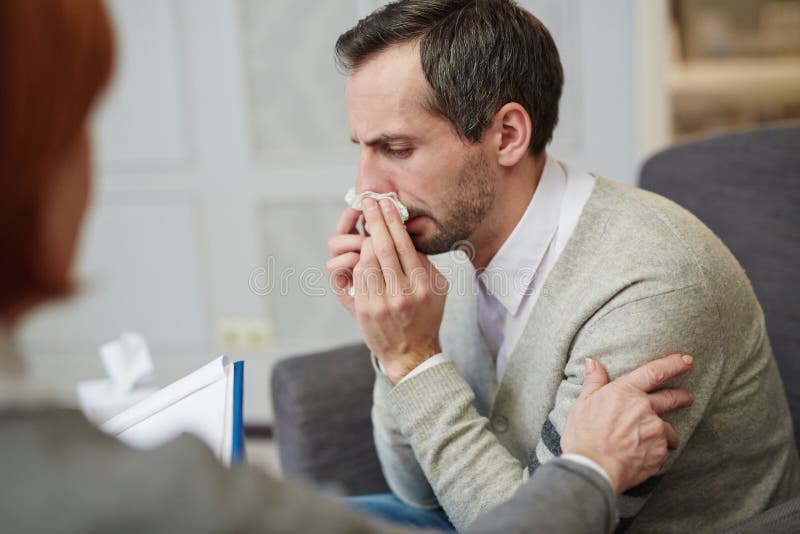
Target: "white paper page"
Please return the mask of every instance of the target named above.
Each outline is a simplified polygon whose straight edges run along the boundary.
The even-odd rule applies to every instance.
[[[219,456],[226,465],[230,465],[232,458],[233,432],[233,417],[234,375],[234,364],[226,365],[226,383],[225,402],[224,425],[221,447],[221,452]]]
[[[228,404],[227,399],[228,384],[226,368],[232,368],[226,357],[220,357],[198,370],[161,390],[102,425],[101,429],[133,447],[144,449],[152,448],[162,445],[183,433],[188,433],[196,436],[206,443],[218,457],[222,458],[222,447],[226,425]]]

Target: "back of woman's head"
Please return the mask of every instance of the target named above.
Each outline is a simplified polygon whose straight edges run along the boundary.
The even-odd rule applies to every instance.
[[[113,60],[113,37],[108,16],[101,0],[1,0],[0,5],[0,314],[24,301],[51,297],[69,292],[66,281],[55,283],[40,275],[38,244],[44,200],[54,186],[54,176],[59,165],[85,131],[87,118],[95,101],[110,77]]]

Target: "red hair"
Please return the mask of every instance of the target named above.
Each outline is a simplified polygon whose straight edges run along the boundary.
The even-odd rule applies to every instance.
[[[113,34],[107,12],[101,0],[1,0],[0,5],[0,312],[33,297],[50,297],[67,292],[68,288],[43,287],[43,282],[37,279],[34,263],[36,259],[37,216],[57,166],[85,129],[86,121],[93,104],[109,80],[113,63]]]

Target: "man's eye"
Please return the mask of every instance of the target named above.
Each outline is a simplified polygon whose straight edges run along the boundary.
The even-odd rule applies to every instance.
[[[393,148],[388,146],[384,148],[386,154],[393,157],[397,157],[401,158],[409,156],[413,150],[410,148]]]

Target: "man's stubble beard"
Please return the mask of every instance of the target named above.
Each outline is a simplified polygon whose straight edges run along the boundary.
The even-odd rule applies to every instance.
[[[441,217],[435,217],[430,214],[425,213],[433,222],[437,229],[432,236],[424,240],[418,237],[412,240],[418,251],[428,255],[440,254],[450,251],[470,238],[492,208],[496,194],[496,180],[491,176],[488,162],[484,154],[479,152],[474,156],[467,159],[463,164],[453,188],[442,199],[448,207],[447,213]]]

